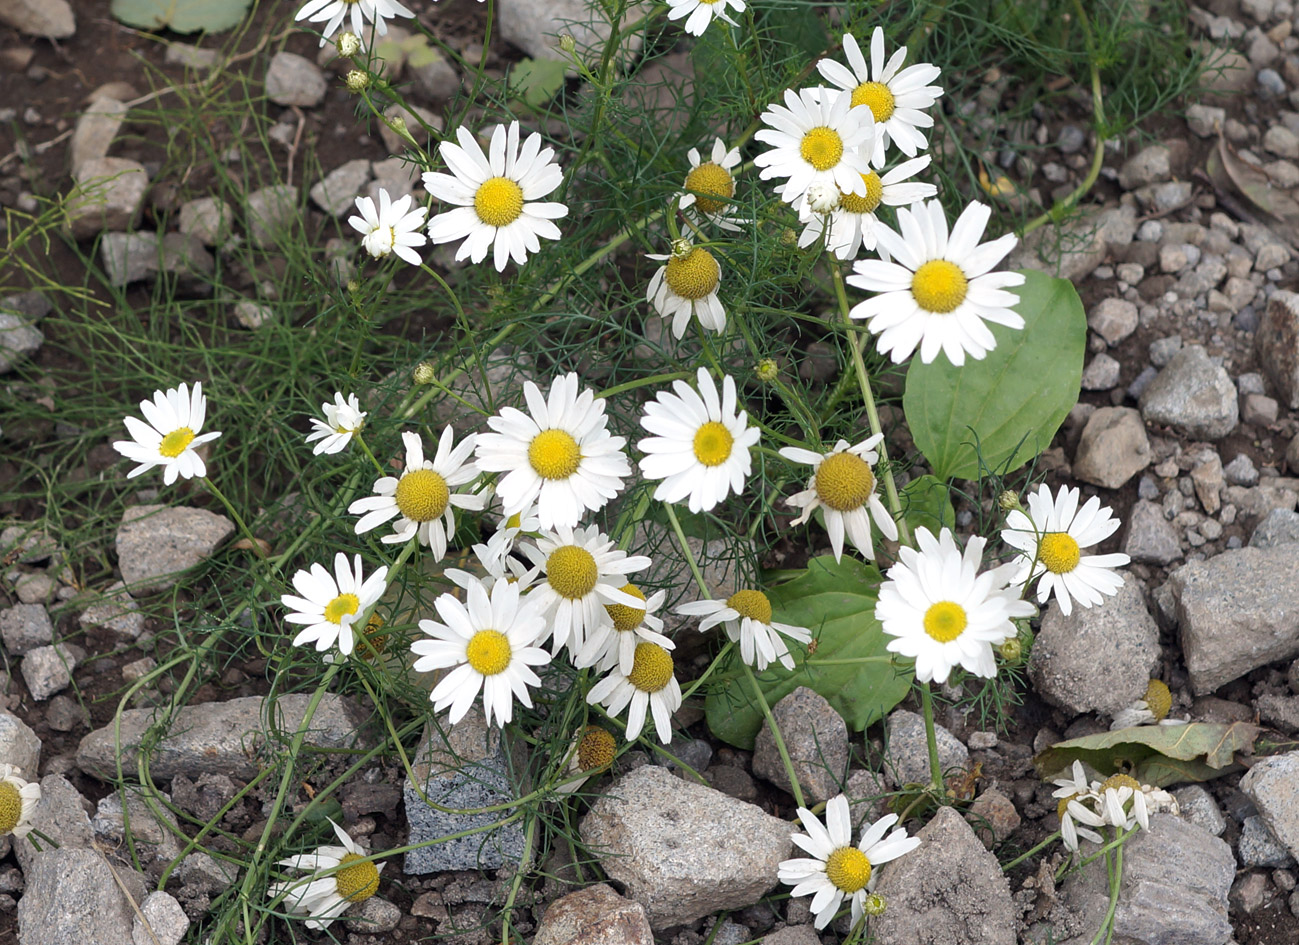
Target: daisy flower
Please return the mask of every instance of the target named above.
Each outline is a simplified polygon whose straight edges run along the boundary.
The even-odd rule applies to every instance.
[[[313,875],[297,880],[274,883],[267,890],[272,899],[284,896],[284,904],[290,912],[310,916],[305,923],[308,928],[319,930],[326,928],[352,905],[368,899],[378,891],[379,875],[385,864],[378,864],[366,859],[366,854],[339,825],[329,819],[341,846],[323,845],[312,854],[300,855],[279,861],[278,865],[312,871]],[[318,874],[330,870],[334,871],[317,879]]]
[[[927,155],[904,162],[881,175],[873,170],[863,176],[865,185],[865,195],[844,193],[830,187],[833,202],[818,209],[810,188],[799,206],[799,217],[806,225],[797,243],[804,248],[819,241],[829,228],[825,238],[827,249],[841,260],[854,259],[862,248],[873,252],[877,245],[876,227],[880,224],[875,214],[880,206],[903,206],[935,196],[937,188],[932,184],[908,181],[911,177],[929,165],[931,158]]]
[[[554,149],[541,150],[541,135],[533,133],[519,146],[519,123],[515,121],[508,126],[496,125],[491,137],[489,155],[484,153],[472,134],[463,126],[457,129],[458,146],[443,140],[438,150],[452,174],[425,172],[421,178],[427,191],[437,199],[457,205],[457,209],[434,216],[428,224],[429,239],[435,244],[465,240],[456,253],[456,261],[468,257],[476,264],[485,259],[489,247],[493,248],[495,269],[502,272],[509,258],[522,265],[530,252],[540,251],[539,238],[559,240],[561,233],[552,220],[564,217],[569,211],[563,203],[538,201],[561,185],[563,172],[552,161]]]
[[[734,8],[737,13],[742,13],[746,7],[744,0],[668,0],[669,9],[668,18],[673,21],[688,17],[683,27],[684,31],[691,35],[700,36],[716,17],[733,26],[738,26],[726,13],[727,6]]]
[[[566,643],[574,656],[582,652],[588,636],[601,628],[612,627],[613,618],[604,607],[610,603],[636,607],[641,601],[623,590],[627,574],[649,567],[650,559],[644,556],[629,556],[594,524],[577,530],[566,527],[543,533],[535,542],[522,545],[520,550],[545,577],[529,594],[528,600],[537,607],[553,635],[552,650],[556,654]]]
[[[1032,616],[1035,607],[1006,588],[1013,564],[978,573],[985,539],[971,536],[963,554],[948,528],[943,528],[938,538],[922,526],[915,534],[920,551],[906,546],[899,548],[899,561],[888,570],[888,579],[881,586],[875,613],[886,635],[893,637],[886,649],[914,659],[917,680],[945,683],[952,669],[958,665],[980,677],[991,678],[997,673],[992,647],[1018,634],[1011,618]]]
[[[588,725],[576,731],[570,744],[566,762],[563,767],[563,777],[568,780],[554,788],[561,793],[568,794],[577,791],[589,778],[606,770],[611,766],[616,754],[616,741],[612,734],[600,726]]]
[[[685,212],[688,219],[701,226],[708,220],[725,230],[740,231],[740,224],[750,222],[732,216],[729,202],[734,196],[736,183],[731,169],[740,163],[739,149],[727,149],[721,138],[716,138],[713,145],[710,160],[704,162],[698,150],[692,147],[688,153],[691,166],[684,183],[685,192],[679,197],[678,208]]]
[[[200,433],[205,418],[206,400],[202,393],[201,382],[196,382],[191,393],[186,384],[164,391],[154,391],[153,400],[140,401],[140,409],[148,423],[131,416],[124,417],[124,423],[133,439],[129,441],[116,441],[112,445],[117,452],[139,464],[128,473],[128,478],[134,478],[157,466],[164,467],[164,483],[171,486],[179,476],[187,479],[206,476],[205,464],[196,448],[219,437],[221,432]]]
[[[1092,808],[1098,799],[1092,792],[1081,761],[1074,760],[1072,768],[1072,776],[1054,779],[1056,789],[1052,796],[1058,800],[1057,814],[1061,821],[1061,834],[1065,848],[1078,852],[1080,836],[1097,843],[1103,842],[1103,837],[1092,828],[1104,825],[1104,820]]]
[[[335,556],[335,573],[333,577],[320,563],[313,563],[310,570],[298,570],[291,581],[300,596],[282,595],[281,604],[292,611],[285,619],[287,623],[308,625],[291,641],[296,646],[314,642],[317,652],[323,652],[337,641],[342,655],[350,656],[356,643],[352,627],[380,598],[386,587],[387,566],[380,567],[368,579],[364,578],[361,558],[358,553],[350,567],[346,555],[340,552]]]
[[[813,182],[834,184],[843,193],[865,195],[864,177],[871,169],[869,158],[873,152],[876,133],[874,120],[868,107],[853,107],[849,93],[823,95],[817,90],[808,89],[797,93],[790,89],[785,92],[785,106],[771,105],[761,117],[767,127],[755,133],[756,139],[770,145],[771,149],[757,156],[754,163],[762,169],[761,179],[787,178],[780,190],[781,199],[794,205]]]
[[[641,642],[651,642],[671,651],[676,645],[662,633],[663,621],[654,613],[662,606],[667,594],[660,589],[647,599],[641,589],[632,583],[626,583],[619,589],[639,602],[635,606],[619,603],[606,604],[605,609],[611,621],[588,633],[586,642],[574,661],[576,668],[598,666],[604,672],[617,663],[625,674],[629,674],[633,668],[636,645]]]
[[[1121,526],[1108,507],[1102,508],[1098,497],[1092,497],[1079,509],[1080,489],[1062,486],[1053,501],[1049,488],[1043,483],[1037,491],[1028,495],[1029,514],[1017,509],[1011,511],[1001,535],[1004,542],[1019,551],[1015,561],[1018,567],[1015,583],[1026,583],[1037,578],[1037,599],[1044,604],[1053,592],[1064,615],[1071,615],[1074,599],[1085,608],[1101,603],[1104,596],[1113,596],[1123,586],[1123,578],[1109,569],[1128,565],[1130,557],[1122,553],[1083,556],[1080,550],[1101,543]]]
[[[363,514],[355,526],[356,534],[363,534],[392,519],[397,518],[394,532],[379,539],[386,544],[400,544],[416,536],[421,545],[431,548],[435,561],[445,556],[448,540],[455,530],[454,508],[480,510],[485,502],[485,496],[452,492],[453,488],[471,481],[478,475],[478,469],[469,457],[475,446],[475,436],[471,434],[455,446],[453,429],[449,424],[442,433],[434,460],[425,460],[421,438],[416,432],[406,431],[401,435],[406,449],[405,467],[400,477],[384,477],[374,482],[374,495],[354,501],[348,508],[350,514]]]
[[[312,418],[313,431],[306,438],[307,444],[318,440],[312,455],[335,454],[345,449],[353,436],[363,428],[367,413],[360,410],[360,403],[356,394],[348,394],[346,402],[341,392],[335,392],[333,404],[324,403],[321,407],[325,420]]]
[[[850,92],[852,106],[867,105],[871,111],[878,131],[872,156],[873,164],[882,165],[888,144],[891,140],[907,157],[914,157],[918,151],[927,147],[927,140],[919,129],[933,126],[933,118],[920,110],[928,108],[944,93],[942,88],[929,84],[938,78],[941,70],[932,64],[920,63],[902,69],[907,50],[902,46],[885,62],[883,29],[876,26],[871,39],[871,60],[869,68],[855,37],[847,32],[844,37],[844,51],[851,69],[833,60],[823,59],[816,65],[822,76],[839,88]]]
[[[804,510],[792,525],[804,524],[817,508],[821,508],[836,561],[841,559],[845,533],[854,546],[869,560],[875,558],[871,533],[872,519],[887,539],[896,540],[898,533],[893,517],[880,501],[874,469],[878,456],[874,448],[883,440],[883,434],[877,434],[852,446],[840,438],[831,452],[822,454],[794,447],[781,448],[780,455],[792,461],[813,466],[813,474],[806,490],[787,499],[786,504]]]
[[[674,243],[673,251],[670,255],[646,254],[646,258],[666,263],[655,272],[648,285],[646,296],[660,316],[672,319],[672,332],[679,339],[683,337],[692,315],[705,330],[720,332],[726,327],[726,312],[717,296],[721,274],[720,265],[712,253],[703,247],[694,247],[689,240],[681,239]]]
[[[511,721],[514,698],[527,708],[533,706],[527,687],[540,685],[540,679],[530,667],[545,665],[552,657],[534,644],[547,627],[544,618],[530,600],[520,601],[520,588],[506,579],[496,580],[490,590],[480,583],[467,588],[465,603],[450,594],[442,594],[433,604],[444,623],[426,619],[419,622],[420,629],[434,639],[414,641],[410,648],[418,658],[412,663],[414,671],[423,672],[454,667],[429,694],[436,711],[450,707],[449,720],[453,724],[463,719],[481,689],[485,718],[501,726]]]
[[[359,39],[365,35],[365,24],[367,20],[373,21],[379,35],[387,35],[386,19],[399,16],[413,18],[415,14],[396,0],[310,0],[297,11],[295,21],[306,20],[310,22],[328,21],[323,30],[320,46],[333,36],[340,24],[350,14],[351,30]]]
[[[385,188],[378,191],[379,202],[377,212],[373,198],[368,196],[356,198],[355,202],[360,215],[350,217],[348,223],[363,235],[362,244],[366,252],[375,259],[382,259],[393,253],[410,265],[419,266],[422,260],[414,248],[424,246],[426,238],[421,229],[428,211],[424,206],[411,209],[414,196],[407,194],[393,202]]]
[[[724,602],[710,599],[683,603],[675,611],[681,615],[702,617],[698,630],[705,632],[718,624],[722,624],[729,639],[739,644],[742,661],[761,672],[773,661],[779,661],[786,669],[793,670],[795,666],[794,660],[782,635],[806,645],[813,637],[808,629],[773,621],[773,609],[769,599],[763,592],[753,589],[740,589]]]
[[[1167,718],[1172,706],[1172,697],[1168,686],[1159,679],[1150,679],[1144,696],[1121,711],[1115,716],[1109,729],[1116,730],[1147,725],[1178,725],[1187,724],[1185,720]]]
[[[537,521],[542,528],[575,527],[585,511],[597,511],[620,491],[623,479],[632,473],[623,449],[625,438],[612,436],[606,428],[605,404],[588,389],[580,390],[576,372],[555,379],[545,400],[532,380],[523,385],[528,414],[509,406],[486,421],[493,432],[477,435],[475,450],[480,470],[507,474],[495,485],[507,517],[536,504]]]
[[[630,705],[626,730],[627,741],[634,741],[642,732],[648,711],[652,716],[659,740],[666,745],[672,740],[671,716],[682,704],[682,692],[674,674],[674,660],[665,648],[654,643],[641,642],[636,645],[631,673],[624,673],[619,665],[613,666],[608,675],[593,686],[587,696],[588,705],[602,704],[611,717],[615,717]]]
[[[1011,233],[987,243],[979,243],[991,212],[988,206],[973,202],[963,212],[949,235],[946,217],[939,201],[934,200],[897,210],[901,235],[881,223],[876,228],[876,238],[885,259],[857,261],[847,280],[852,286],[879,294],[853,307],[850,316],[867,320],[869,329],[879,335],[878,349],[899,363],[919,347],[922,362],[931,363],[941,350],[954,365],[962,366],[966,354],[981,360],[997,343],[985,320],[1022,330],[1025,320],[1010,308],[1020,301],[1016,294],[1005,290],[1025,283],[1022,273],[991,271],[1014,247],[1018,239]]]
[[[673,382],[674,393],[659,391],[655,401],[647,403],[640,423],[653,436],[640,440],[637,447],[646,455],[638,464],[646,479],[663,480],[654,491],[654,499],[674,503],[687,499],[690,512],[710,511],[731,493],[740,494],[751,469],[751,448],[757,444],[761,431],[747,425],[747,411],[738,410],[735,383],[729,375],[724,377],[720,399],[713,379],[704,367],[697,370],[697,392],[681,379]]]
[[[897,814],[888,814],[865,829],[858,844],[852,845],[852,830],[849,803],[842,793],[827,803],[825,825],[807,808],[798,808],[798,816],[806,832],[793,835],[792,841],[812,857],[785,860],[779,864],[778,874],[780,882],[793,886],[791,897],[812,895],[811,910],[815,915],[815,928],[821,930],[832,920],[846,898],[851,900],[852,921],[855,926],[862,918],[865,897],[877,880],[877,868],[916,849],[921,843],[920,838],[908,837],[905,829],[900,827],[885,835],[898,819]]]
[[[33,782],[29,783],[20,776],[20,769],[10,764],[0,764],[0,836],[11,835],[21,838],[26,837],[33,828],[32,818],[41,799],[41,788],[39,783]]]

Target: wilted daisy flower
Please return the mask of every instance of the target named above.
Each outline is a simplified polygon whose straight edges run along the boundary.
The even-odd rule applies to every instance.
[[[1066,848],[1076,853],[1079,848],[1079,836],[1097,843],[1103,842],[1103,837],[1092,829],[1104,825],[1104,819],[1093,810],[1100,798],[1093,794],[1081,762],[1074,760],[1072,768],[1072,777],[1053,779],[1056,786],[1053,797],[1058,799],[1057,814],[1061,821],[1061,835]]]
[[[697,370],[697,392],[681,379],[673,382],[674,393],[658,391],[655,401],[647,403],[640,424],[654,436],[640,440],[637,447],[647,455],[638,462],[646,479],[663,480],[654,491],[654,499],[674,503],[687,499],[690,512],[710,511],[731,493],[740,494],[751,469],[750,449],[759,441],[760,431],[747,425],[747,411],[738,410],[735,383],[729,375],[724,377],[720,399],[713,379],[704,367]]]
[[[1150,679],[1144,695],[1116,715],[1110,727],[1113,730],[1156,724],[1169,726],[1186,724],[1185,720],[1168,718],[1172,705],[1172,697],[1168,685],[1157,679]]]
[[[811,188],[799,205],[799,217],[806,225],[798,241],[799,247],[807,247],[820,240],[828,222],[827,249],[841,260],[854,259],[862,248],[873,252],[877,247],[876,227],[879,222],[875,213],[881,205],[904,206],[936,195],[936,186],[908,180],[929,165],[931,158],[926,155],[905,162],[881,175],[873,170],[863,176],[866,190],[864,195],[842,193],[831,187],[833,201],[819,209]]]
[[[1016,583],[1026,583],[1036,578],[1038,603],[1045,603],[1053,592],[1064,615],[1071,614],[1073,598],[1086,608],[1101,603],[1104,596],[1113,596],[1123,586],[1123,578],[1109,569],[1129,564],[1129,556],[1122,553],[1082,556],[1080,550],[1097,544],[1112,535],[1120,525],[1107,506],[1102,508],[1098,497],[1092,497],[1079,509],[1080,489],[1062,486],[1053,500],[1047,485],[1041,484],[1036,492],[1028,495],[1029,514],[1017,509],[1009,513],[1000,537],[1011,547],[1018,549]]]
[[[406,454],[405,467],[400,477],[383,477],[374,483],[374,495],[354,501],[348,508],[349,514],[362,514],[355,527],[356,534],[363,534],[396,517],[395,533],[381,537],[381,542],[388,544],[403,543],[416,536],[420,544],[431,548],[435,561],[445,556],[448,538],[455,532],[454,508],[480,510],[485,502],[485,496],[451,491],[456,487],[471,481],[478,475],[478,470],[469,456],[476,443],[472,433],[455,446],[453,429],[449,424],[442,433],[434,460],[426,461],[420,436],[411,430],[402,433]]]
[[[724,601],[709,599],[679,604],[676,610],[679,615],[703,617],[699,625],[700,632],[705,632],[720,623],[730,640],[739,644],[742,661],[761,672],[773,661],[778,661],[789,670],[795,669],[795,662],[782,635],[806,645],[812,638],[808,629],[774,621],[770,600],[763,592],[753,589],[740,589]]]
[[[575,527],[585,511],[597,511],[620,491],[623,479],[632,471],[623,450],[625,438],[612,436],[606,428],[605,403],[587,389],[580,390],[576,372],[555,379],[545,400],[534,382],[524,382],[524,394],[530,414],[508,406],[486,421],[493,432],[478,435],[475,447],[478,465],[483,471],[507,474],[495,485],[507,516],[536,504],[537,519],[542,528]]]
[[[692,147],[687,153],[692,167],[684,182],[685,192],[679,197],[678,206],[692,221],[701,226],[708,220],[725,230],[738,231],[741,223],[749,222],[732,216],[730,202],[735,192],[735,180],[731,169],[740,163],[739,149],[727,149],[721,138],[714,140],[710,160],[704,162],[698,150]]]
[[[359,39],[365,35],[366,20],[373,21],[379,35],[387,35],[386,19],[398,16],[412,18],[415,14],[396,0],[309,0],[295,14],[295,21],[307,20],[311,22],[329,21],[323,29],[320,47],[332,36],[344,19],[350,14],[351,30]]]
[[[574,530],[564,526],[542,534],[535,542],[521,545],[522,551],[544,576],[527,597],[543,616],[553,635],[552,651],[556,653],[566,644],[574,656],[582,652],[588,636],[600,628],[612,626],[613,618],[605,609],[607,603],[638,606],[638,598],[620,589],[627,583],[626,575],[650,566],[650,558],[643,556],[629,556],[595,525]]]
[[[0,836],[11,834],[16,837],[25,837],[33,830],[32,818],[41,798],[41,788],[38,782],[28,782],[22,778],[20,769],[10,764],[0,764]]]
[[[450,594],[442,594],[433,604],[444,623],[426,619],[419,622],[420,629],[434,639],[414,641],[410,649],[418,657],[411,666],[419,673],[454,667],[434,688],[429,696],[437,712],[449,707],[450,723],[460,722],[481,690],[485,717],[501,726],[511,721],[514,698],[530,709],[532,704],[527,687],[541,684],[538,675],[529,667],[547,664],[551,657],[545,650],[534,645],[546,629],[546,621],[530,600],[521,600],[518,586],[503,578],[494,582],[490,591],[480,583],[466,589],[467,603]]]
[[[616,717],[630,704],[625,737],[629,741],[635,740],[643,730],[648,708],[659,739],[664,745],[671,742],[671,716],[682,704],[682,692],[674,674],[674,664],[670,654],[664,647],[648,642],[641,642],[636,645],[631,673],[624,673],[619,665],[613,666],[606,677],[595,684],[587,695],[588,705],[602,704],[610,716]]]
[[[822,94],[817,90],[808,89],[797,93],[790,89],[785,92],[785,106],[771,105],[760,118],[769,126],[755,133],[755,139],[771,145],[771,149],[757,156],[754,163],[762,169],[761,179],[788,178],[779,190],[783,201],[795,204],[812,183],[831,183],[844,193],[865,195],[864,175],[871,171],[870,157],[874,149],[876,129],[869,107],[852,108],[851,93]]]
[[[351,226],[363,235],[362,244],[366,252],[375,259],[382,259],[393,253],[409,264],[419,266],[422,260],[414,248],[425,245],[426,238],[421,230],[428,210],[424,207],[411,207],[414,198],[408,194],[393,202],[385,188],[379,188],[379,202],[377,212],[374,201],[370,196],[356,197],[355,204],[361,216],[351,216],[348,221]]]
[[[907,50],[901,46],[886,63],[884,57],[884,34],[882,28],[876,27],[871,38],[871,62],[869,68],[854,35],[845,33],[843,47],[852,70],[830,59],[821,60],[817,67],[823,77],[841,89],[850,91],[853,106],[867,105],[875,118],[878,133],[872,157],[877,166],[883,164],[886,149],[891,139],[909,158],[928,145],[926,139],[919,129],[933,126],[933,118],[919,110],[929,108],[943,93],[943,89],[929,84],[939,76],[941,70],[932,64],[921,63],[902,69]]]
[[[348,394],[346,401],[341,391],[334,394],[335,403],[323,403],[321,407],[325,420],[312,418],[313,431],[306,438],[307,443],[319,440],[313,450],[313,455],[334,454],[345,449],[353,436],[363,428],[367,413],[360,410],[360,403],[356,394]]]
[[[616,742],[614,736],[605,729],[594,725],[587,725],[575,733],[570,745],[564,776],[570,778],[582,777],[557,785],[556,790],[562,793],[571,793],[576,791],[591,777],[608,769],[613,762],[616,752]]]
[[[538,201],[556,189],[562,181],[562,170],[552,162],[554,149],[541,150],[542,137],[534,132],[519,146],[519,123],[515,121],[508,126],[496,125],[491,138],[489,154],[485,154],[472,134],[463,126],[457,129],[458,146],[443,140],[438,150],[452,174],[425,172],[422,177],[426,190],[437,199],[457,205],[457,209],[432,217],[427,229],[434,245],[464,239],[454,258],[470,258],[475,265],[485,258],[489,248],[493,248],[495,269],[502,272],[509,258],[522,265],[530,252],[540,251],[539,238],[560,239],[561,233],[552,220],[564,217],[569,210],[563,203]]]
[[[325,845],[317,848],[313,854],[300,855],[279,861],[278,865],[311,871],[314,876],[296,880],[275,883],[268,887],[268,895],[274,899],[284,893],[284,903],[289,912],[311,916],[305,923],[309,929],[325,929],[352,905],[368,899],[378,891],[380,873],[384,865],[365,859],[366,854],[337,823],[329,819],[341,846]],[[317,874],[333,869],[329,875],[313,878]]]
[[[744,0],[668,0],[669,9],[668,18],[673,21],[688,17],[683,28],[689,35],[700,36],[716,17],[733,26],[737,25],[726,13],[727,6],[733,7],[736,12],[742,13],[746,6]]]
[[[792,841],[812,857],[783,860],[778,867],[779,881],[793,887],[791,897],[813,895],[810,909],[815,914],[815,929],[823,929],[832,920],[846,898],[850,900],[853,925],[862,920],[865,897],[878,879],[877,868],[910,852],[920,845],[920,838],[908,837],[905,828],[896,828],[885,838],[885,834],[898,820],[898,814],[888,814],[864,830],[859,843],[853,847],[850,810],[847,798],[841,794],[827,802],[825,825],[807,808],[798,808],[798,816],[807,834],[793,834]]]
[[[619,589],[639,602],[635,605],[612,603],[604,606],[612,622],[588,632],[586,643],[573,662],[578,669],[597,665],[603,672],[617,663],[625,674],[632,672],[636,644],[647,641],[669,650],[675,649],[675,644],[661,633],[663,622],[655,613],[665,600],[666,593],[660,589],[647,599],[639,587],[627,582]]]
[[[674,337],[683,338],[692,315],[705,330],[721,332],[726,327],[726,312],[717,296],[721,273],[719,261],[706,248],[693,246],[688,239],[680,239],[675,244],[670,255],[646,254],[647,259],[667,262],[655,272],[649,283],[646,298],[663,318],[671,318]]]
[[[845,534],[867,559],[875,558],[871,533],[871,519],[888,539],[896,540],[898,533],[892,516],[880,501],[873,467],[879,458],[874,448],[883,440],[883,434],[877,434],[850,447],[846,440],[840,439],[829,453],[821,454],[794,447],[781,448],[780,455],[795,462],[813,465],[814,471],[807,489],[787,499],[786,504],[804,510],[792,525],[804,524],[817,508],[821,508],[836,561],[841,558]]]
[[[164,483],[171,486],[179,476],[187,479],[206,476],[206,468],[203,460],[196,451],[197,447],[221,436],[220,432],[200,433],[205,418],[206,400],[202,393],[201,382],[196,382],[191,393],[186,384],[164,391],[154,391],[153,400],[140,401],[140,408],[148,424],[128,415],[123,421],[134,440],[113,442],[113,448],[128,459],[140,464],[128,473],[128,478],[134,478],[157,466],[164,467]]]
[[[358,553],[350,567],[346,554],[336,553],[334,577],[320,563],[313,563],[310,570],[298,570],[291,581],[300,596],[282,595],[281,604],[293,611],[284,619],[289,623],[308,625],[294,637],[293,646],[314,643],[318,653],[328,649],[337,641],[342,655],[350,656],[356,643],[352,626],[381,598],[386,586],[387,566],[380,567],[368,579],[364,578],[361,558]]]
[[[981,360],[997,343],[985,320],[1022,330],[1025,320],[1011,308],[1020,298],[1006,289],[1024,284],[1025,278],[1020,272],[991,272],[1018,242],[1013,233],[987,243],[979,243],[991,212],[987,205],[972,203],[963,212],[948,236],[946,216],[939,201],[934,200],[897,210],[901,235],[881,223],[875,228],[879,247],[891,260],[859,260],[847,281],[859,289],[879,293],[852,308],[850,316],[866,320],[871,331],[879,334],[878,349],[899,363],[919,347],[922,362],[931,363],[941,350],[954,365],[963,365],[966,354]]]
[[[1013,564],[978,573],[985,540],[977,536],[969,538],[963,554],[948,528],[943,528],[937,539],[923,526],[915,532],[920,551],[904,546],[899,549],[899,561],[888,570],[888,579],[881,586],[875,613],[886,635],[893,637],[886,649],[914,659],[916,679],[944,683],[956,665],[988,679],[997,674],[993,646],[1018,635],[1011,618],[1031,616],[1035,611],[1031,603],[1020,600],[1007,586]]]

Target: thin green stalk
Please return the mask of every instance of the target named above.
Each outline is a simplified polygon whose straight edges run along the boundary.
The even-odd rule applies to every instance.
[[[932,695],[929,683],[925,681],[920,683],[921,702],[927,740],[931,779],[931,788],[939,797],[943,796],[945,788],[942,769],[937,747],[932,700]]]
[[[1006,863],[1001,866],[1002,872],[1008,872],[1021,863],[1031,858],[1044,849],[1057,841],[1061,836],[1061,832],[1057,830],[1026,852]]]
[[[1107,872],[1109,880],[1110,892],[1109,905],[1101,927],[1091,941],[1090,945],[1097,945],[1103,940],[1108,945],[1113,935],[1114,918],[1121,889],[1123,854],[1123,845],[1120,844],[1113,852],[1113,857],[1106,853]]]

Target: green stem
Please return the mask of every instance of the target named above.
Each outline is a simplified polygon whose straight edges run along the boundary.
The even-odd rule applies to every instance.
[[[1002,872],[1008,872],[1021,863],[1031,858],[1043,849],[1057,841],[1061,836],[1060,831],[1055,831],[1039,843],[1026,852],[1001,866]]]
[[[921,682],[920,687],[922,707],[929,757],[931,780],[931,789],[941,798],[944,793],[944,786],[943,775],[937,746],[931,690],[928,682]]]
[[[234,521],[242,534],[251,542],[253,554],[260,559],[264,557],[261,551],[261,545],[251,531],[242,517],[230,501],[209,477],[203,477],[203,482],[212,493],[218,498]]]
[[[1121,843],[1113,852],[1113,859],[1106,853],[1107,871],[1109,876],[1110,896],[1108,908],[1101,927],[1091,941],[1091,945],[1097,945],[1103,940],[1108,945],[1113,933],[1114,917],[1121,888],[1123,853],[1123,846]]]

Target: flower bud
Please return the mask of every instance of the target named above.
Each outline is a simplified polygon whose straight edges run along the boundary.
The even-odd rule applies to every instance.
[[[756,367],[756,373],[759,379],[764,382],[772,382],[778,377],[779,371],[779,367],[777,363],[774,359],[766,358],[759,361]]]
[[[1023,647],[1017,636],[1004,642],[998,647],[998,651],[1002,658],[1008,662],[1017,662],[1022,658],[1023,652]]]
[[[432,364],[428,362],[421,362],[413,370],[412,378],[415,384],[420,385],[427,385],[433,382],[435,378],[435,370]]]
[[[678,258],[683,258],[691,254],[693,246],[690,240],[686,238],[679,238],[672,241],[671,249],[671,256]]]
[[[870,893],[865,898],[863,904],[863,910],[867,916],[878,916],[885,913],[887,906],[885,898],[881,895],[877,893]]]
[[[348,90],[355,94],[359,94],[369,88],[371,84],[371,77],[367,72],[357,69],[353,69],[347,73],[345,80]]]
[[[783,245],[790,246],[794,245],[797,241],[798,235],[794,229],[787,227],[780,233],[780,240]]]
[[[819,182],[808,186],[807,196],[810,209],[816,213],[828,213],[838,208],[841,201],[841,195],[839,189],[833,184]]]
[[[355,34],[349,31],[343,31],[337,36],[336,43],[336,47],[339,54],[342,58],[352,59],[361,51],[362,47],[361,39]]]
[[[564,33],[559,36],[558,44],[561,51],[567,54],[571,54],[575,52],[576,44],[574,37],[569,33]]]
[[[1021,505],[1018,493],[1008,490],[1001,493],[998,498],[998,504],[1002,510],[1009,511],[1021,509]]]

